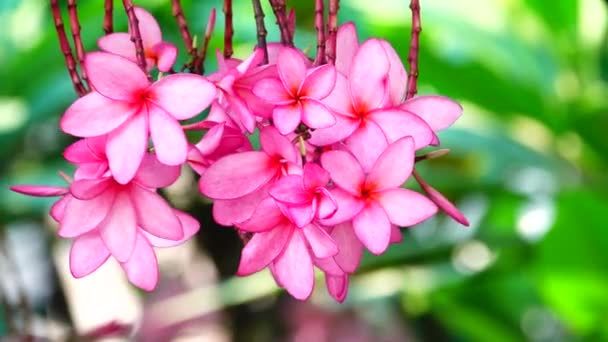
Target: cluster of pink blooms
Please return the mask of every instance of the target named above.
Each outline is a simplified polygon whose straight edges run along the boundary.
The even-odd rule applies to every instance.
[[[315,267],[324,273],[328,292],[339,302],[346,297],[349,275],[357,270],[364,248],[377,255],[402,239],[400,228],[413,226],[431,217],[440,209],[465,225],[467,220],[441,194],[420,180],[426,195],[402,187],[413,172],[416,151],[439,143],[436,132],[448,127],[462,114],[459,104],[443,96],[421,96],[405,100],[408,75],[396,52],[387,41],[373,38],[360,43],[354,23],[346,23],[338,28],[335,64],[315,65],[301,50],[270,42],[266,52],[258,48],[245,60],[225,59],[218,53],[218,70],[206,77],[189,73],[172,73],[178,48],[162,40],[160,28],[150,13],[136,7],[146,58],[145,71],[136,64],[136,53],[127,33],[113,33],[98,40],[100,51],[88,53],[83,63],[92,91],[75,101],[65,112],[59,124],[63,132],[82,138],[67,148],[63,156],[78,167],[66,187],[38,186],[13,186],[14,191],[37,196],[61,196],[49,213],[59,223],[58,236],[73,240],[70,256],[70,269],[75,278],[86,276],[106,262],[110,256],[119,262],[132,284],[149,291],[156,287],[159,267],[153,247],[171,247],[190,239],[199,229],[199,223],[186,213],[172,208],[156,191],[175,182],[185,164],[200,174],[199,191],[213,201],[213,217],[218,224],[235,227],[247,237],[237,274],[243,277],[268,267],[277,283],[297,299],[308,299],[314,287]],[[206,131],[201,140],[193,145],[186,139],[185,130]],[[195,118],[209,108],[208,114],[200,121],[186,125],[179,121]],[[259,137],[260,150],[254,150],[249,139]],[[160,70],[158,80],[150,81],[149,71]],[[265,52],[269,61],[264,65]]]

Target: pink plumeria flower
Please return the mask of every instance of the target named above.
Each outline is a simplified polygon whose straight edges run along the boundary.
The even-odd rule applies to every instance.
[[[425,147],[432,141],[434,134],[426,122],[414,114],[398,108],[385,107],[390,95],[390,89],[388,81],[391,68],[391,64],[385,48],[385,42],[377,39],[369,39],[357,49],[349,68],[348,79],[338,73],[334,90],[324,101],[334,112],[337,122],[334,126],[313,131],[310,143],[319,146],[330,145],[342,140],[360,162],[365,171],[369,171],[374,162],[389,144],[405,136],[411,136],[414,141],[416,150]]]
[[[303,227],[307,225],[315,219],[326,219],[332,216],[337,210],[336,202],[326,188],[330,178],[328,173],[318,165],[313,163],[308,163],[304,166],[302,175],[288,175],[275,182],[269,190],[269,195],[275,199],[286,216],[298,227]]]
[[[313,258],[329,258],[338,252],[337,247],[325,230],[313,223],[300,228],[294,225],[282,212],[272,198],[268,198],[261,202],[249,220],[237,225],[240,230],[255,233],[243,249],[237,274],[243,276],[257,272],[264,268],[269,267],[277,283],[284,288],[293,296],[298,299],[303,300],[309,297],[314,286]]]
[[[148,136],[151,136],[159,162],[169,165],[179,165],[185,162],[188,150],[188,143],[178,120],[190,119],[202,111],[215,99],[216,91],[212,83],[201,76],[190,74],[175,74],[167,76],[152,84],[143,71],[134,63],[122,57],[102,52],[93,52],[86,55],[84,65],[91,85],[95,90],[77,100],[67,109],[60,122],[60,126],[64,132],[81,137],[93,137],[107,134],[106,154],[109,160],[109,167],[115,179],[122,184],[126,184],[133,178],[139,167],[148,145]]]
[[[147,11],[139,7],[135,7],[134,11],[139,23],[138,27],[141,35],[146,63],[146,70],[149,71],[156,65],[161,72],[166,72],[170,70],[175,62],[177,55],[177,46],[162,40],[162,32],[155,18]],[[135,46],[131,39],[130,33],[119,32],[106,35],[100,38],[97,43],[101,50],[107,52],[119,55],[129,59],[134,62],[137,62]]]
[[[258,82],[252,90],[256,95],[275,106],[272,115],[273,123],[280,133],[285,135],[293,132],[298,126],[302,122],[311,128],[324,128],[333,126],[336,122],[334,116],[320,100],[328,96],[333,89],[336,81],[336,72],[332,65],[324,65],[308,70],[299,52],[292,48],[284,47],[278,56],[277,67],[279,79],[273,78],[264,79]]]
[[[253,151],[231,154],[221,158],[207,169],[200,179],[199,190],[205,195],[213,199],[235,199],[251,193],[281,176],[289,173],[290,168],[297,167],[301,164],[298,152],[293,144],[287,138],[283,136],[271,125],[260,130],[260,139],[261,151]]]
[[[133,250],[129,258],[119,262],[126,274],[129,281],[134,285],[146,291],[152,291],[156,287],[159,275],[158,262],[153,247],[173,247],[181,244],[188,240],[197,233],[200,227],[199,222],[186,213],[173,209],[172,214],[178,219],[183,231],[182,238],[175,240],[159,238],[139,227],[135,239]],[[75,238],[70,250],[70,271],[75,278],[81,278],[90,274],[102,266],[112,254],[99,230],[95,230],[79,236]]]
[[[324,153],[321,157],[322,166],[330,173],[331,178],[338,189],[332,193],[338,204],[338,211],[325,224],[336,223],[352,219],[352,225],[355,233],[359,240],[374,254],[380,254],[385,251],[391,241],[392,229],[391,224],[399,226],[409,226],[414,225],[428,218],[436,213],[437,209],[436,205],[421,194],[401,187],[409,177],[413,169],[414,161],[414,143],[412,137],[404,137],[389,145],[376,161],[367,175],[353,156],[345,151],[331,151]]]

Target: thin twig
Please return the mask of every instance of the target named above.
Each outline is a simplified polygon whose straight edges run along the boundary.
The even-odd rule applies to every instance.
[[[78,65],[79,65],[82,77],[84,83],[88,84],[87,76],[86,75],[86,71],[83,66],[84,58],[85,53],[83,43],[81,37],[81,27],[79,22],[77,8],[77,4],[76,0],[68,0],[67,5],[70,22],[70,29],[72,34],[74,45],[76,52],[76,56]]]
[[[194,46],[192,38],[188,26],[187,21],[184,15],[180,0],[172,0],[172,15],[176,18],[182,38],[183,40],[189,55],[192,56],[193,59],[196,58],[196,49]]]
[[[327,22],[328,32],[328,37],[327,56],[329,63],[334,64],[336,56],[336,45],[338,22],[337,17],[339,9],[339,0],[329,0],[328,23]]]
[[[287,19],[290,36],[291,41],[295,40],[294,39],[295,31],[296,22],[295,24],[296,18],[295,13],[295,9],[291,8],[287,16]]]
[[[65,32],[64,25],[60,10],[58,3],[58,0],[50,0],[50,3],[55,26],[58,36],[60,47],[64,57],[69,74],[75,90],[79,97],[87,94],[87,89],[83,84],[80,76],[76,68],[76,63],[69,43]]]
[[[264,61],[263,59],[264,64],[268,64],[268,54],[266,42],[266,38],[267,32],[265,28],[264,19],[264,15],[260,0],[252,0],[255,15],[257,36],[257,40],[258,42],[257,47],[263,50],[264,54]]]
[[[325,50],[325,36],[324,13],[324,0],[315,0],[315,27],[317,31],[317,53],[315,61],[315,65],[318,65],[326,63]]]
[[[274,14],[277,20],[277,24],[278,24],[281,36],[281,43],[285,45],[293,46],[292,38],[290,32],[287,18],[286,13],[286,9],[285,2],[280,0],[269,0]]]
[[[410,67],[410,71],[406,96],[406,100],[415,96],[417,92],[417,81],[419,73],[418,65],[419,43],[420,32],[422,31],[420,15],[420,7],[419,0],[410,0],[410,7],[412,14],[412,27],[410,47],[408,58],[408,62]]]
[[[106,35],[112,33],[113,31],[113,0],[105,0],[104,9],[104,18],[103,29]]]
[[[449,153],[451,149],[438,149],[419,156],[415,156],[415,162],[419,162],[425,160],[435,159],[443,156]]]
[[[144,53],[143,43],[140,32],[139,27],[139,22],[135,14],[133,2],[130,0],[123,0],[123,4],[128,17],[128,19],[131,35],[131,40],[135,46],[137,63],[144,72],[146,71],[146,61]]]
[[[201,74],[205,73],[204,72],[204,62],[206,58],[209,43],[215,26],[216,16],[216,9],[212,7],[209,17],[206,28],[202,45],[200,50],[196,56],[193,62],[193,72]]]
[[[232,0],[224,0],[223,7],[223,11],[225,19],[224,40],[224,58],[230,58],[233,53],[232,43],[234,32],[233,23],[232,4]]]

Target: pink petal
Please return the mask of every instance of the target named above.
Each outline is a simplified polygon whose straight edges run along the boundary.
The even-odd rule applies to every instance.
[[[273,274],[279,283],[295,298],[301,300],[305,300],[311,295],[314,284],[314,273],[312,261],[301,232],[295,229],[291,238],[280,255],[274,260],[273,267]]]
[[[287,204],[279,203],[279,205],[282,209],[285,214],[289,219],[292,222],[298,227],[303,227],[307,225],[314,219],[315,215],[315,211],[310,202],[303,204]]]
[[[349,82],[347,78],[343,75],[337,72],[334,87],[330,94],[326,97],[322,99],[322,102],[335,112],[339,114],[344,115],[355,117],[351,96]]]
[[[365,112],[377,108],[382,104],[387,90],[385,82],[388,76],[390,66],[388,58],[380,40],[376,39],[368,39],[358,49],[352,62],[349,74],[349,81],[354,108],[358,109]]]
[[[360,212],[365,205],[365,201],[339,188],[336,187],[329,190],[337,206],[337,211],[330,217],[319,221],[326,226],[332,226],[350,220]]]
[[[225,94],[229,107],[227,111],[227,115],[231,118],[234,123],[236,123],[243,132],[247,131],[252,134],[255,129],[255,125],[256,123],[255,118],[251,110],[244,101],[244,100],[237,96]]]
[[[273,124],[278,130],[281,134],[286,135],[292,133],[298,126],[301,120],[302,112],[303,110],[299,103],[292,103],[294,104],[286,105],[276,106],[273,111]]]
[[[389,145],[383,153],[379,157],[369,173],[366,183],[369,187],[373,187],[374,191],[380,191],[386,189],[400,187],[408,179],[412,172],[414,165],[414,145],[411,137],[404,137]]]
[[[146,187],[154,189],[166,187],[174,183],[181,173],[181,168],[178,166],[170,166],[159,162],[155,154],[146,153],[138,170],[133,180]]]
[[[426,121],[431,128],[435,131],[442,130],[452,125],[461,115],[463,110],[460,104],[449,98],[443,96],[431,95],[427,95],[425,96],[415,97],[401,104],[400,108],[404,109],[417,115]]]
[[[330,176],[334,183],[351,194],[357,196],[360,194],[361,188],[365,180],[365,176],[359,162],[350,153],[342,151],[329,151],[322,154],[321,159],[321,164],[325,170],[329,172]]]
[[[250,232],[261,232],[270,230],[282,224],[286,221],[284,216],[272,198],[267,198],[261,201],[254,211],[250,218],[243,222],[235,224],[239,229]]]
[[[110,255],[110,253],[97,232],[87,233],[76,238],[72,244],[69,257],[70,269],[72,275],[76,278],[81,278],[90,274],[99,268],[107,260]]]
[[[299,154],[296,148],[287,137],[283,136],[272,126],[269,126],[260,130],[260,143],[262,150],[272,157],[280,157],[284,160],[295,163],[299,160]]]
[[[165,76],[151,86],[149,90],[149,94],[150,100],[162,108],[170,115],[176,119],[181,120],[192,118],[207,108],[216,97],[216,87],[210,82],[203,77],[195,74],[190,74],[181,73]]]
[[[68,187],[53,186],[35,185],[18,185],[14,186],[10,186],[10,190],[18,193],[30,196],[41,197],[52,197],[64,195],[68,192]]]
[[[311,139],[307,140],[312,144],[318,146],[325,146],[333,144],[347,138],[359,127],[361,120],[358,118],[349,117],[337,114],[333,116],[336,120],[336,124],[327,128],[317,129],[311,132]]]
[[[336,276],[340,276],[344,274],[344,272],[340,267],[335,261],[333,257],[325,258],[321,259],[313,257],[313,263],[327,275],[327,274]]]
[[[98,140],[102,137],[104,149],[105,149],[105,135],[100,137],[88,138],[79,140],[70,145],[64,150],[63,155],[65,159],[72,163],[76,164],[91,163],[96,163],[104,160],[100,156],[95,153],[90,149],[88,141],[93,139],[94,140]]]
[[[60,127],[63,132],[76,136],[83,137],[91,137],[96,136],[110,132],[118,127],[122,124],[131,116],[135,113],[138,107],[122,101],[113,100],[106,97],[94,91],[76,100],[65,112],[60,121]]]
[[[70,191],[73,196],[79,199],[84,200],[88,200],[98,196],[102,193],[107,190],[110,185],[114,182],[109,178],[100,178],[98,179],[83,179],[74,181],[70,186]]]
[[[438,191],[425,182],[420,177],[416,177],[416,179],[423,189],[427,194],[432,201],[443,211],[452,218],[459,223],[465,226],[469,226],[469,223],[465,216],[459,211],[457,207]]]
[[[51,207],[49,213],[52,218],[57,222],[59,223],[63,218],[65,213],[65,209],[72,196],[68,194],[68,195],[64,196],[55,202]]]
[[[408,76],[399,56],[392,46],[385,40],[380,40],[381,43],[387,55],[390,65],[388,76],[389,86],[389,93],[391,104],[396,105],[400,104],[405,96],[406,89],[407,89]]]
[[[359,47],[359,41],[355,24],[352,22],[348,22],[341,25],[338,29],[336,43],[336,57],[335,64],[337,71],[345,75],[349,73],[351,64]]]
[[[256,233],[243,248],[239,265],[237,275],[243,276],[251,274],[259,271],[265,267],[277,257],[283,250],[293,231],[293,227],[288,223],[286,223],[266,232]]]
[[[325,105],[318,101],[310,98],[300,100],[301,108],[301,119],[308,127],[317,129],[330,127],[335,125],[337,121],[334,115]]]
[[[275,78],[268,78],[260,80],[256,83],[253,89],[253,93],[260,98],[270,103],[283,105],[294,101],[292,95],[287,92],[282,82]]]
[[[131,187],[130,196],[137,218],[137,224],[146,231],[160,238],[177,241],[184,237],[184,232],[180,222],[173,210],[163,198],[155,192],[141,188],[135,185]]]
[[[321,219],[325,219],[330,218],[334,215],[337,210],[337,203],[327,189],[323,188],[318,192],[316,199],[317,199],[317,218]]]
[[[109,212],[105,218],[98,226],[99,232],[106,246],[114,257],[120,262],[126,262],[131,256],[134,249],[137,236],[137,228],[136,213],[130,198],[126,192],[122,191],[117,193],[113,204]]]
[[[268,186],[262,186],[262,187],[244,196],[235,199],[227,200],[214,200],[212,213],[215,222],[224,226],[230,226],[244,222],[250,218],[262,200],[268,197]]]
[[[159,274],[158,263],[156,256],[152,247],[145,237],[141,234],[137,234],[136,240],[132,255],[128,261],[121,263],[122,268],[126,272],[128,280],[137,287],[147,291],[152,291],[156,286]]]
[[[301,88],[299,92],[300,96],[304,96],[315,99],[320,100],[328,96],[334,88],[336,81],[336,70],[331,64],[327,64],[315,68],[308,71],[305,79],[301,86]]]
[[[303,59],[301,53],[291,48],[285,47],[280,53],[278,57],[277,64],[279,76],[284,86],[293,96],[297,95],[301,85],[305,78],[306,74],[306,67]]]
[[[200,223],[194,218],[188,214],[179,210],[173,209],[174,214],[176,215],[180,222],[183,229],[183,238],[178,240],[173,240],[163,239],[155,236],[147,232],[142,230],[141,231],[153,247],[173,247],[181,244],[192,238],[200,229]]]
[[[149,82],[145,73],[141,70],[137,64],[124,57],[104,52],[90,52],[85,56],[84,65],[90,83],[95,90],[105,97],[115,100],[137,102],[136,94],[149,86]]]
[[[386,213],[391,223],[403,227],[413,226],[427,219],[436,213],[438,208],[433,202],[421,194],[411,190],[398,188],[380,192],[376,194],[376,199]]]
[[[389,220],[386,213],[378,203],[372,201],[363,209],[359,213],[353,220],[353,228],[358,238],[369,251],[377,255],[381,254],[385,251],[389,244],[391,232]]]
[[[395,243],[399,243],[403,241],[403,237],[399,226],[392,224],[391,225],[391,232],[390,241],[388,241],[392,244]]]
[[[79,165],[74,174],[74,180],[86,179],[90,179],[94,178],[105,177],[106,173],[109,171],[108,162],[104,161],[105,162],[88,163]]]
[[[413,114],[399,109],[383,109],[369,113],[368,118],[372,120],[381,128],[387,138],[389,143],[391,143],[405,136],[410,136],[414,139],[416,150],[427,146],[434,139],[434,133],[424,120]]]
[[[264,53],[262,49],[256,48],[250,56],[242,62],[236,66],[236,68],[240,75],[243,75],[262,62]]]
[[[344,274],[340,276],[326,275],[326,286],[329,293],[337,302],[342,303],[345,299],[347,295],[348,291],[348,274]]]
[[[270,181],[277,174],[277,169],[272,166],[272,159],[265,153],[257,151],[252,151],[233,154],[223,157],[213,164],[207,170],[202,176],[199,183],[199,190],[205,195],[213,199],[235,199],[247,195]]]
[[[275,200],[289,204],[299,204],[308,203],[312,200],[310,194],[304,190],[302,176],[288,175],[281,178],[273,184],[269,191],[269,195],[273,197]]]
[[[69,238],[78,236],[88,232],[97,227],[108,215],[114,201],[114,193],[109,191],[102,194],[90,200],[80,200],[74,197],[70,196],[70,200],[66,203],[66,207],[63,216],[60,221],[60,225],[57,233],[60,237]]]
[[[97,44],[101,50],[110,53],[119,55],[129,59],[129,60],[136,61],[136,52],[134,44],[130,38],[130,34],[125,32],[115,32],[102,37],[97,40]]]
[[[330,179],[329,173],[327,171],[320,167],[320,165],[315,163],[308,163],[304,165],[303,172],[303,183],[304,187],[310,191],[320,187],[325,187]]]
[[[161,41],[162,39],[162,35],[161,30],[155,18],[148,12],[142,8],[135,6],[134,11],[138,21],[138,26],[145,48],[149,47]]]
[[[122,184],[128,183],[135,175],[140,165],[147,148],[148,142],[148,124],[146,115],[139,113],[134,116],[118,128],[110,133],[106,147],[106,152],[109,162],[109,166],[116,181]]]
[[[331,236],[338,247],[339,251],[337,255],[334,258],[341,268],[346,272],[351,273],[355,272],[358,267],[363,254],[363,246],[355,234],[353,227],[351,222],[345,222],[334,227],[331,233]]]
[[[216,124],[208,130],[199,142],[195,145],[197,150],[203,155],[208,155],[212,153],[217,150],[220,146],[224,133],[224,129],[226,125],[223,121],[222,123]]]
[[[346,146],[357,159],[365,172],[369,171],[380,155],[386,148],[388,144],[385,136],[381,129],[373,121],[367,121],[362,123],[358,129],[353,132],[345,141]]]
[[[309,224],[302,228],[302,232],[307,241],[310,246],[313,253],[315,257],[320,259],[335,256],[338,252],[338,247],[328,233],[314,224]]]
[[[150,133],[158,160],[162,163],[167,165],[176,166],[185,163],[188,151],[188,143],[185,135],[179,123],[160,108],[155,106],[149,106]]]
[[[152,54],[156,55],[158,71],[162,72],[166,72],[170,71],[174,64],[177,56],[177,47],[171,43],[163,42],[159,42],[152,47]]]

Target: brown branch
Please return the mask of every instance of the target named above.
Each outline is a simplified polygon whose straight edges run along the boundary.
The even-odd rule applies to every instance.
[[[234,33],[233,23],[232,4],[232,0],[224,0],[223,7],[223,11],[225,19],[224,40],[224,57],[229,58],[232,56],[233,52],[232,42]]]
[[[412,14],[412,26],[410,48],[407,59],[410,67],[410,71],[406,96],[406,100],[415,96],[417,92],[417,81],[419,73],[418,65],[419,43],[420,32],[422,31],[420,15],[420,7],[419,0],[410,0],[410,7]]]
[[[204,72],[204,62],[206,58],[208,47],[211,37],[213,31],[215,26],[216,16],[216,9],[212,8],[210,13],[205,32],[203,42],[200,51],[196,56],[193,62],[193,72],[201,74],[205,73]]]
[[[104,18],[103,29],[106,35],[112,33],[113,31],[113,0],[105,0],[104,9]]]
[[[78,17],[76,0],[68,0],[67,3],[68,12],[70,20],[70,28],[76,52],[76,56],[78,65],[79,65],[82,76],[83,81],[88,84],[87,76],[86,75],[86,71],[83,66],[84,57],[85,53],[83,43],[81,37],[81,28]]]
[[[315,0],[315,27],[317,31],[317,53],[315,61],[315,65],[318,65],[326,63],[325,50],[325,36],[324,13],[324,0]]]
[[[60,9],[58,4],[58,0],[50,0],[50,4],[54,21],[54,23],[58,36],[61,51],[63,53],[67,69],[76,92],[78,96],[82,96],[87,93],[87,89],[83,84],[76,68],[76,63],[69,43],[65,31]]]
[[[134,6],[132,0],[123,0],[123,4],[128,17],[128,19],[131,35],[131,40],[135,46],[137,63],[146,73],[146,61],[144,53],[143,43],[140,32],[139,27],[139,22],[134,11]]]
[[[339,9],[339,0],[329,0],[328,23],[327,22],[328,34],[328,38],[327,55],[328,61],[332,64],[334,64],[336,56],[336,42],[337,36],[338,22],[337,17]]]
[[[295,9],[291,8],[287,16],[288,26],[291,40],[293,41],[295,33],[295,25],[296,27],[295,20],[296,20],[295,15]]]
[[[293,43],[286,14],[286,9],[285,2],[281,0],[269,0],[274,14],[277,20],[277,24],[278,24],[281,36],[281,43],[289,46],[293,46]]]
[[[193,40],[188,27],[187,21],[184,15],[180,0],[172,0],[172,15],[176,18],[182,38],[183,40],[189,55],[192,56],[193,59],[196,58],[196,49],[193,44]]]
[[[266,42],[266,38],[267,32],[265,28],[264,21],[264,15],[260,0],[252,0],[255,15],[257,36],[257,40],[258,42],[257,47],[263,50],[264,54],[264,61],[263,59],[264,64],[268,64],[268,54]]]

